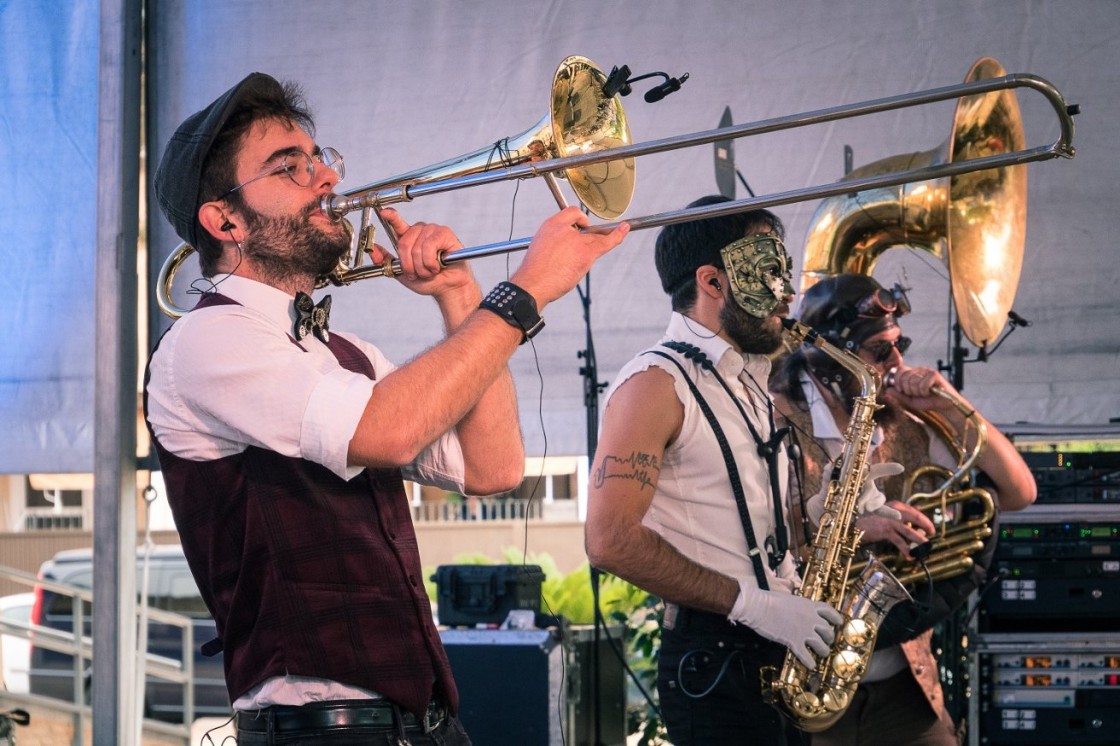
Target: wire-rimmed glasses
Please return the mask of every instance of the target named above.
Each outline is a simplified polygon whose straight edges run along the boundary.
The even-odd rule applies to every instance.
[[[335,172],[341,182],[345,176],[344,156],[332,147],[324,147],[312,156],[300,151],[293,151],[285,154],[279,164],[229,189],[218,198],[220,200],[256,181],[278,173],[285,173],[297,186],[306,187],[312,183],[317,161]]]

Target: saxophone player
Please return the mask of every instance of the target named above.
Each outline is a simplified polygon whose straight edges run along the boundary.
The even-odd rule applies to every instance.
[[[902,463],[908,472],[927,462],[950,468],[958,463],[947,447],[914,413],[937,412],[964,442],[967,430],[964,414],[936,389],[961,397],[939,373],[927,368],[906,366],[903,356],[911,341],[902,334],[897,320],[911,309],[902,288],[887,289],[869,276],[845,273],[822,280],[804,293],[799,318],[835,345],[848,350],[894,382],[881,392],[873,460]],[[912,605],[897,611],[915,615],[905,642],[878,647],[846,714],[830,728],[813,736],[812,746],[896,744],[957,745],[961,734],[945,709],[936,662],[930,649],[931,626],[961,603],[983,579],[982,561],[972,573],[915,593],[933,610],[919,620]],[[812,515],[812,495],[820,494],[822,468],[840,448],[852,401],[852,383],[843,369],[804,345],[777,362],[771,385],[781,422],[791,427],[802,455],[793,472],[793,493],[800,497]],[[1000,510],[1019,510],[1034,502],[1036,489],[1032,474],[1010,441],[982,417],[988,441],[977,462]],[[911,547],[925,542],[935,529],[926,515],[899,501],[905,473],[884,481],[884,489],[899,517],[864,515],[856,524],[865,532],[864,542],[886,541],[907,557]]]
[[[662,287],[672,300],[673,311],[665,336],[622,368],[609,392],[592,469],[585,539],[590,562],[660,597],[665,603],[657,683],[662,717],[673,744],[798,744],[804,740],[762,697],[759,669],[782,663],[786,648],[808,665],[829,651],[841,615],[830,605],[791,594],[801,582],[789,547],[789,517],[784,506],[788,459],[767,388],[771,354],[779,348],[793,291],[781,220],[761,210],[665,226],[656,240],[655,260]],[[859,502],[882,499],[870,481]],[[723,197],[705,197],[688,207],[724,202]]]

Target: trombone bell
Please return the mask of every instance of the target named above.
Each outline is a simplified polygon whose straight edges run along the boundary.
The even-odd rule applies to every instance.
[[[561,63],[554,77],[551,92],[551,123],[553,138],[554,157],[565,157],[620,147],[632,143],[627,119],[617,96],[608,99],[602,92],[608,77],[586,57],[570,56]],[[635,167],[633,158],[624,158],[566,170],[567,178],[582,204],[596,216],[609,220],[620,217],[629,206],[635,186]]]

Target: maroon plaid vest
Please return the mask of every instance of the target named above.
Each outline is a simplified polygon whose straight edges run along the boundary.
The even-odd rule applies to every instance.
[[[369,469],[347,482],[321,465],[252,446],[235,455],[207,462],[188,461],[170,453],[151,435],[164,474],[169,501],[189,565],[216,624],[223,654],[227,686],[232,702],[269,677],[287,674],[322,678],[374,690],[419,715],[438,690],[453,711],[457,711],[457,691],[424,588],[417,541],[399,469]],[[371,363],[358,348],[335,333],[329,346],[345,369],[375,377]],[[195,308],[236,302],[217,294],[208,294]]]

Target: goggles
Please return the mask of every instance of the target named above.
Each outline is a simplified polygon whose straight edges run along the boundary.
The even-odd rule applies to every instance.
[[[890,314],[897,316],[903,316],[910,312],[911,306],[906,293],[906,289],[897,283],[890,289],[880,288],[857,303],[856,308],[859,317],[870,318],[884,317]]]
[[[788,297],[793,295],[790,258],[781,239],[774,234],[757,234],[736,241],[721,249],[721,256],[730,281],[731,293],[737,304],[749,314],[757,318],[766,318]]]

